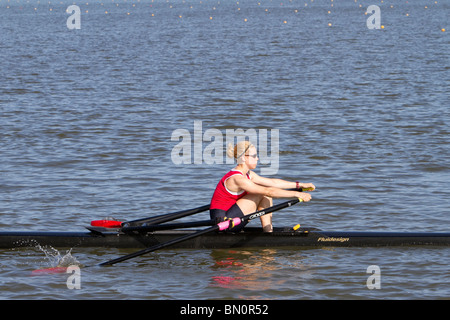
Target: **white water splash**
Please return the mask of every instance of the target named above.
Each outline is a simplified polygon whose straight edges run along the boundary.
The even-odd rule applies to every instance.
[[[67,267],[75,265],[80,266],[80,262],[71,254],[72,248],[66,251],[65,254],[60,253],[58,250],[50,246],[44,246],[40,245],[37,241],[33,240],[23,241],[20,244],[21,247],[25,247],[24,246],[33,248],[41,252],[45,255],[44,263],[50,268],[59,267]]]

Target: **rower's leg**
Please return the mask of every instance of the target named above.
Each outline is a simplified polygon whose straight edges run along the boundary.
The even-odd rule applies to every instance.
[[[260,217],[262,227],[264,232],[271,232],[273,231],[272,220],[272,213],[270,213]],[[258,210],[263,210],[266,208],[273,206],[273,203],[272,198],[268,197],[263,197],[258,207]]]
[[[273,204],[272,198],[261,195],[255,194],[248,194],[243,197],[236,202],[244,214],[247,215],[252,213],[258,210],[262,210],[266,208],[271,207]],[[272,232],[273,228],[272,227],[272,214],[270,213],[260,217],[262,226],[265,232]]]

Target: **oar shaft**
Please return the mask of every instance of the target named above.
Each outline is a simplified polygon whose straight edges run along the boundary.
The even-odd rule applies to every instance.
[[[220,230],[219,229],[218,224],[209,228],[190,234],[177,238],[171,240],[163,243],[158,244],[122,257],[117,258],[100,264],[100,266],[112,265],[138,256],[158,250],[175,244],[184,241],[197,237],[201,235],[216,231]]]
[[[204,221],[186,222],[182,223],[160,224],[156,224],[137,226],[123,227],[120,231],[126,233],[137,232],[150,232],[160,230],[168,230],[182,228],[188,228],[206,226],[210,226],[214,225],[214,220],[202,220]]]
[[[249,221],[264,215],[270,213],[280,210],[284,208],[289,207],[299,202],[300,202],[304,201],[300,199],[294,199],[282,203],[256,212],[249,215],[243,217],[241,221]]]
[[[130,221],[127,221],[122,224],[125,227],[134,226],[145,223],[150,224],[159,224],[182,218],[188,216],[205,211],[209,209],[210,205],[209,204],[203,206],[191,209],[181,211],[172,213],[165,214],[153,217],[144,218]]]

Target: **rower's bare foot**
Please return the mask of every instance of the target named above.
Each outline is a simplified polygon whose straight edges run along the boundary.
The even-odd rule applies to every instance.
[[[267,226],[263,226],[263,232],[273,232],[273,226],[271,225],[265,225]]]

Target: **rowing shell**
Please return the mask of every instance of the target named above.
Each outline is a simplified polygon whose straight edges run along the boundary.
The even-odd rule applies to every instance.
[[[242,248],[311,247],[371,247],[394,246],[450,246],[450,233],[410,232],[389,232],[325,231],[301,228],[295,231],[290,228],[274,228],[274,233],[263,233],[260,228],[245,228],[243,232],[237,233],[224,232],[208,234],[170,246],[174,248],[209,249],[232,248]],[[102,228],[90,228],[90,231],[80,232],[24,232],[8,231],[0,232],[0,248],[13,248],[34,245],[38,242],[41,246],[64,247],[98,247],[121,248],[143,248],[166,242],[193,232],[192,230],[180,230],[158,231],[142,234],[127,234]]]

